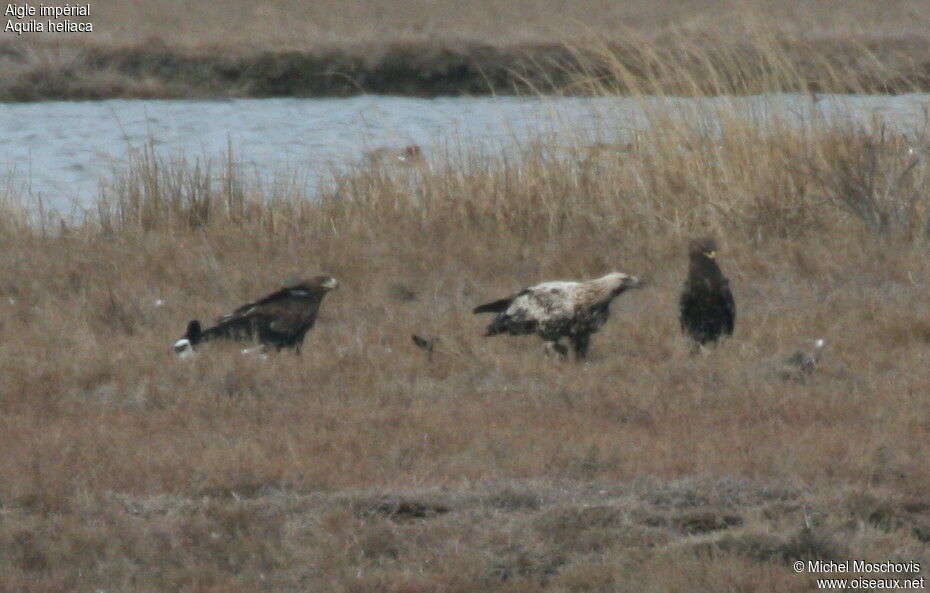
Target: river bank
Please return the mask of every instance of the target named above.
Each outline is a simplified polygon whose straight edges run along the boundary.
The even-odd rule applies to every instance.
[[[367,93],[425,97],[498,94],[557,93],[576,95],[604,94],[603,81],[610,80],[608,92],[618,94],[653,92],[687,96],[719,94],[721,83],[741,94],[766,92],[898,93],[930,90],[930,44],[919,38],[893,39],[782,40],[723,42],[716,38],[675,36],[643,44],[636,42],[607,42],[579,47],[558,43],[500,45],[472,42],[430,42],[370,44],[283,51],[216,48],[187,49],[158,43],[131,45],[50,44],[18,39],[0,44],[0,69],[7,74],[0,81],[0,101],[89,100],[115,98],[343,97]]]

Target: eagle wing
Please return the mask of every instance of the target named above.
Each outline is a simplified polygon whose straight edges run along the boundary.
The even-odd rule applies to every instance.
[[[724,308],[726,312],[726,317],[724,321],[724,330],[727,335],[732,335],[735,326],[736,310],[735,300],[731,291],[728,280],[724,279],[721,285],[720,296],[722,300]]]
[[[553,326],[560,326],[574,317],[577,297],[581,284],[576,282],[547,282],[525,288],[509,297],[481,305],[473,310],[474,313],[494,312],[498,314],[487,328],[485,335],[490,336],[505,333],[513,335],[520,335],[545,331],[550,331]]]
[[[314,323],[322,300],[322,294],[298,288],[285,287],[256,301],[248,303],[219,318],[215,327],[216,333],[231,334],[242,332],[251,335],[256,326],[262,326],[278,334],[289,335],[297,333]]]
[[[681,294],[679,302],[680,321],[681,329],[686,332],[695,331],[695,327],[699,327],[705,322],[701,319],[711,314],[717,320],[712,323],[722,324],[722,332],[728,335],[732,335],[735,326],[736,308],[735,301],[727,279],[723,278],[712,290],[710,284],[705,282],[706,290],[699,283],[697,288],[690,281],[686,282]]]
[[[306,290],[287,287],[283,287],[277,291],[255,301],[244,304],[228,314],[224,315],[218,319],[218,323],[238,318],[241,318],[256,314],[264,306],[282,302],[287,299],[292,298],[310,297],[314,294]]]
[[[547,282],[526,289],[515,299],[507,310],[507,314],[537,321],[545,321],[553,318],[570,317],[574,315],[576,306],[576,294],[581,284],[574,282]]]

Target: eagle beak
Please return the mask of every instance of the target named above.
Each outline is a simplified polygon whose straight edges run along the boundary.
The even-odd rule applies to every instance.
[[[709,258],[712,259],[714,259],[716,255],[716,251],[712,250],[710,251],[708,251],[704,252],[704,255]]]
[[[334,278],[329,278],[323,283],[324,287],[330,290],[335,290],[339,288],[340,284],[338,280]]]

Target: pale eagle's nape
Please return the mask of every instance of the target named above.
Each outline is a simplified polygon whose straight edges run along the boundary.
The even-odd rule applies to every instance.
[[[734,329],[736,312],[735,302],[729,286],[729,281],[722,272],[716,260],[717,250],[716,242],[710,238],[693,239],[689,246],[689,271],[679,300],[679,314],[682,331],[691,339],[696,349],[708,344],[717,342],[722,336],[732,335]]]
[[[590,336],[601,328],[609,317],[609,307],[612,300],[627,290],[641,287],[642,283],[634,276],[615,272],[594,280],[582,281],[562,281],[546,282],[528,287],[508,297],[483,304],[473,309],[473,314],[496,313],[495,317],[487,327],[485,337],[501,334],[518,335],[537,334],[545,341],[547,350],[565,356],[568,350],[562,340],[567,338],[578,360],[585,360],[590,343]]]
[[[339,287],[339,281],[329,276],[318,276],[294,285],[283,288],[260,299],[246,304],[219,319],[214,326],[204,330],[197,319],[189,322],[185,335],[176,342],[174,348],[180,355],[188,355],[201,344],[213,340],[256,341],[261,345],[279,350],[287,348],[299,353],[305,335],[315,324],[323,299],[327,293]]]

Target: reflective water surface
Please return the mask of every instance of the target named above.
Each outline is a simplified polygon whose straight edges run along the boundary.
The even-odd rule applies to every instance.
[[[648,125],[647,113],[666,110],[681,114],[711,134],[720,124],[719,115],[737,109],[761,120],[776,112],[800,123],[811,118],[843,118],[866,123],[878,118],[907,133],[922,128],[930,105],[930,94],[892,96],[777,95],[741,98],[682,99],[580,98],[450,98],[428,99],[368,96],[340,99],[249,99],[216,101],[114,100],[94,102],[55,102],[0,104],[0,173],[6,174],[6,189],[39,198],[51,208],[66,209],[73,204],[89,205],[98,192],[100,182],[112,178],[125,163],[130,150],[151,143],[165,155],[182,154],[191,159],[221,159],[230,147],[250,171],[267,178],[299,171],[301,182],[312,186],[322,174],[362,158],[364,153],[383,146],[401,148],[415,143],[427,154],[460,154],[471,151],[501,152],[519,142],[540,137],[553,141],[565,136],[573,141],[616,140]]]

